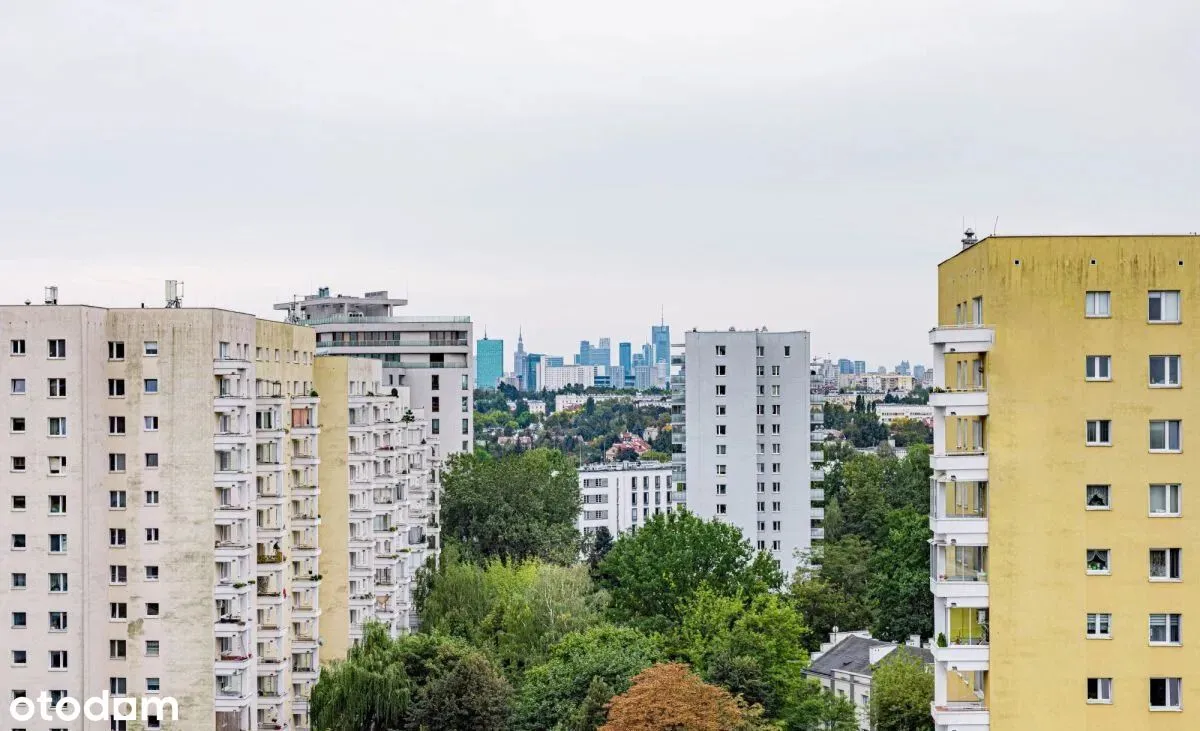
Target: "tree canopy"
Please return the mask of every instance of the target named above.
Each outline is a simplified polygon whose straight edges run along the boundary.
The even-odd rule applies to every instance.
[[[635,677],[629,690],[613,698],[608,709],[608,720],[601,731],[662,731],[667,728],[682,731],[748,731],[765,727],[759,723],[760,709],[749,708],[726,690],[705,683],[684,664],[672,663],[652,666]]]
[[[930,709],[934,694],[934,677],[925,669],[923,661],[902,649],[893,650],[873,670],[870,713],[872,724],[876,731],[932,731],[933,725]]]

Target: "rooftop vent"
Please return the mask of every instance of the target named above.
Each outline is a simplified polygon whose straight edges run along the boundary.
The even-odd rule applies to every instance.
[[[978,242],[978,241],[972,228],[967,228],[964,233],[964,237],[961,241],[963,250],[971,247]]]
[[[58,287],[53,285],[45,287],[44,305],[57,305],[58,301]]]

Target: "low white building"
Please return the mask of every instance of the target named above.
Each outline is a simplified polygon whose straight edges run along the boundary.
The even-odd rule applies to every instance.
[[[578,522],[579,529],[585,534],[590,534],[605,526],[614,537],[624,530],[644,524],[653,515],[670,512],[682,503],[682,493],[676,494],[671,480],[672,470],[670,463],[643,461],[585,465],[578,470],[583,505]]]
[[[889,426],[892,422],[902,419],[909,419],[923,422],[931,427],[933,422],[933,407],[928,405],[912,404],[899,404],[877,403],[875,407],[875,411],[881,423]]]
[[[546,414],[546,403],[541,400],[528,400],[526,403],[530,414],[541,415]]]
[[[822,644],[819,652],[812,654],[810,664],[803,674],[817,680],[823,688],[851,701],[855,705],[860,731],[871,731],[870,718],[870,701],[873,672],[876,667],[897,651],[913,655],[927,665],[932,665],[933,659],[930,649],[921,647],[920,636],[913,636],[904,645],[873,639],[868,631],[838,632],[836,626],[830,636],[830,641]]]
[[[557,391],[576,384],[585,388],[593,387],[595,383],[595,367],[588,365],[566,365],[562,366],[545,366],[542,386],[543,390]]]

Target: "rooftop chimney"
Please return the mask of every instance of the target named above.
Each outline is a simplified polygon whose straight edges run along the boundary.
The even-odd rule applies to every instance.
[[[964,233],[964,237],[961,241],[963,250],[971,247],[979,241],[975,236],[975,232],[971,228],[967,228]]]

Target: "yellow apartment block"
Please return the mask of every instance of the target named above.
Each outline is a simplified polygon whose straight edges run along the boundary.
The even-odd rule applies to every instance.
[[[1185,428],[1200,433],[1200,399],[1189,397],[1181,366],[1200,363],[1200,236],[1079,236],[991,237],[976,242],[969,231],[962,250],[939,265],[938,325],[931,333],[938,387],[929,399],[934,408],[935,446],[931,487],[931,583],[935,606],[935,723],[938,731],[978,731],[1200,729],[1200,653],[1188,650],[1187,633],[1200,633],[1200,621],[1183,627],[1189,608],[1200,608],[1200,569],[1183,563],[1200,561],[1200,533],[1183,512],[1183,490],[1200,490],[1189,478],[1200,473],[1200,449],[1184,450]]]

